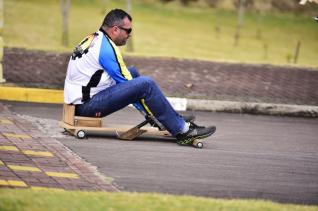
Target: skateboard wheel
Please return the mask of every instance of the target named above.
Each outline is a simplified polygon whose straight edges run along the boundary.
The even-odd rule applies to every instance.
[[[76,132],[76,137],[79,139],[84,139],[86,136],[86,134],[84,130],[80,130]]]
[[[197,148],[203,148],[203,143],[202,142],[198,142],[196,145]]]
[[[192,144],[193,144],[194,147],[199,148],[203,148],[203,142],[196,140],[194,140]]]

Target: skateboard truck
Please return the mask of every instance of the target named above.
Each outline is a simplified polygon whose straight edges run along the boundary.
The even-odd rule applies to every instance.
[[[142,127],[149,123],[149,119],[146,119],[146,120],[142,122],[136,126],[118,135],[119,138],[125,140],[132,140],[142,134],[146,132],[148,130],[144,130],[140,128]]]
[[[141,135],[146,132],[148,131],[146,130],[140,129],[144,126],[149,123],[151,126],[156,127],[161,131],[164,131],[165,129],[163,125],[153,116],[149,115],[142,111],[140,111],[142,115],[146,116],[145,117],[145,121],[142,122],[136,126],[118,135],[118,138],[125,140],[132,140],[137,137]]]

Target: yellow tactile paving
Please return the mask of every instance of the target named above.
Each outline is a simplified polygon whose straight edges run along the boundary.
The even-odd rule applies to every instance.
[[[45,190],[60,191],[66,191],[64,189],[58,188],[52,188],[37,186],[31,186],[31,189],[36,190]]]
[[[19,150],[17,147],[13,146],[0,146],[0,150],[10,151],[14,151],[18,152]]]
[[[78,179],[79,177],[80,176],[74,173],[68,173],[58,172],[54,172],[46,171],[48,172],[43,172],[47,175],[52,177],[69,178],[74,179]],[[42,172],[41,169],[40,169],[36,167],[27,166],[11,165],[7,165],[11,170],[20,171],[40,172]]]
[[[44,171],[38,167],[18,165],[10,165],[0,160],[0,165],[8,167],[10,170],[15,171],[38,172],[46,173],[47,176],[61,178],[75,179],[79,179],[81,177],[75,173],[68,173],[49,171]],[[13,145],[0,145],[0,151],[6,151],[15,152],[23,154],[30,156],[51,157],[55,156],[54,154],[48,151],[41,151],[21,149]],[[61,188],[46,187],[38,186],[28,186],[24,181],[20,180],[8,180],[0,178],[0,186],[19,187],[29,187],[34,190],[45,190],[62,191],[66,191]],[[8,138],[19,138],[30,139],[33,137],[27,134],[11,133],[0,133],[4,136]],[[0,124],[13,124],[15,123],[7,119],[0,118]]]
[[[51,152],[45,151],[36,151],[28,150],[24,150],[21,152],[27,155],[37,156],[50,157],[54,157],[54,156]]]
[[[79,175],[73,173],[69,173],[53,172],[45,172],[48,176],[55,177],[67,178],[78,179],[79,177]]]
[[[9,120],[5,119],[4,119],[0,119],[0,124],[12,124],[14,123]]]
[[[38,151],[28,150],[24,150],[20,151],[17,147],[13,146],[0,146],[0,150],[6,151],[10,151],[21,152],[26,155],[36,156],[47,157],[54,157],[54,156],[51,152],[47,151]]]
[[[37,172],[41,172],[41,170],[39,168],[27,166],[10,165],[7,165],[10,169],[18,171],[26,171]]]
[[[31,138],[31,136],[24,134],[19,134],[7,133],[3,133],[3,135],[9,138],[11,137],[12,138]]]
[[[27,184],[22,181],[14,180],[0,180],[0,186],[6,186],[21,187],[27,187]]]
[[[10,186],[23,187],[27,187],[27,184],[22,181],[12,180],[7,180],[7,181]]]
[[[43,172],[47,175],[52,177],[69,178],[74,179],[78,179],[79,177],[79,175],[74,173],[68,173],[58,172],[54,172],[46,171],[48,172]],[[36,167],[27,166],[11,165],[7,165],[11,170],[20,171],[40,172],[42,172],[41,169],[40,169]],[[1,161],[0,160],[0,164],[4,165],[5,164]]]

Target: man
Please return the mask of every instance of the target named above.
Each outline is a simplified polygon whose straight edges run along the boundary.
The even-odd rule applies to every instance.
[[[130,104],[134,104],[136,108],[144,113],[147,118],[150,117],[158,122],[154,123],[161,125],[177,138],[177,143],[181,145],[191,145],[194,139],[205,138],[213,134],[217,128],[213,127],[204,127],[198,126],[190,121],[186,122],[172,107],[154,80],[148,77],[139,75],[138,71],[134,68],[128,69],[125,65],[122,56],[118,47],[125,45],[132,31],[132,20],[131,16],[121,9],[114,9],[108,13],[105,17],[101,27],[98,31],[86,37],[75,49],[70,59],[65,80],[64,95],[64,103],[76,105],[76,115],[92,117],[103,117],[108,115],[125,107]]]

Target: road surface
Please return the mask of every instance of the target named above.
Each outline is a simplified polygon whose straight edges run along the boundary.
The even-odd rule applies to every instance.
[[[57,120],[61,120],[62,105],[54,105],[2,102],[13,111],[34,122],[49,135],[53,136],[90,163],[98,167],[99,171],[107,176],[112,177],[121,190],[135,192],[154,192],[222,198],[241,198],[264,199],[287,203],[308,204],[318,204],[318,119],[310,119],[248,115],[200,112],[190,112],[196,115],[198,124],[218,126],[216,134],[206,140],[203,149],[179,146],[171,140],[158,140],[147,137],[132,141],[121,141],[112,136],[96,136],[83,140],[78,140],[71,136],[65,136],[61,134],[62,129],[56,126]],[[106,124],[116,123],[135,124],[142,120],[140,114],[131,108],[127,108],[104,119]]]

